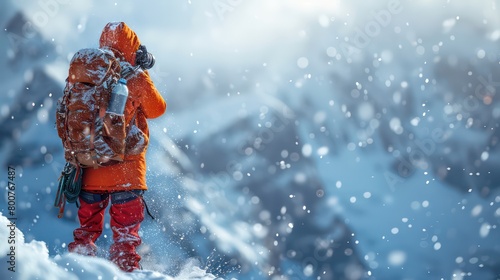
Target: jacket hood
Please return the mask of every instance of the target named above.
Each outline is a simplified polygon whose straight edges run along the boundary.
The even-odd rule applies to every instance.
[[[99,42],[100,48],[108,48],[112,50],[118,57],[122,57],[128,62],[132,65],[135,65],[135,55],[140,45],[139,39],[135,32],[131,29],[123,22],[109,22],[104,28],[101,34]]]

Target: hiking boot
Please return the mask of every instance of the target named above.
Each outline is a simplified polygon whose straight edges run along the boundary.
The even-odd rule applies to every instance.
[[[86,256],[95,256],[97,252],[97,247],[95,244],[91,243],[84,243],[72,242],[68,244],[68,251],[74,253]]]

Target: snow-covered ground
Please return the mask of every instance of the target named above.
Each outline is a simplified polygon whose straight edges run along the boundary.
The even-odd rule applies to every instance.
[[[2,242],[0,248],[1,262],[8,265],[0,273],[1,279],[16,279],[21,280],[44,279],[114,279],[118,280],[149,279],[161,280],[186,279],[197,279],[201,280],[216,279],[213,275],[209,274],[198,268],[198,263],[194,260],[188,261],[178,276],[174,278],[154,271],[144,270],[140,270],[129,273],[125,273],[110,261],[100,258],[87,257],[71,253],[67,253],[50,257],[46,244],[42,241],[33,240],[26,244],[23,233],[15,227],[15,220],[9,220],[0,213],[0,234],[1,240],[15,240],[12,242]]]

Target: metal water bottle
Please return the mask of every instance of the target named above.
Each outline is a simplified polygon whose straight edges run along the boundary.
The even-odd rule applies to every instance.
[[[128,95],[128,88],[126,84],[127,82],[124,78],[120,78],[118,82],[114,87],[112,91],[110,101],[108,105],[107,112],[115,113],[116,114],[123,114],[124,112],[126,102]]]

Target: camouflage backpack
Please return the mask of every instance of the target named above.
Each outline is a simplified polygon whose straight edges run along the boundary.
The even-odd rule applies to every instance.
[[[63,95],[58,102],[56,116],[56,124],[58,135],[62,140],[66,161],[76,166],[83,167],[98,167],[122,161],[125,153],[125,140],[127,135],[124,115],[119,115],[106,112],[112,89],[120,77],[120,64],[111,51],[94,48],[86,48],[78,51],[71,60]]]

